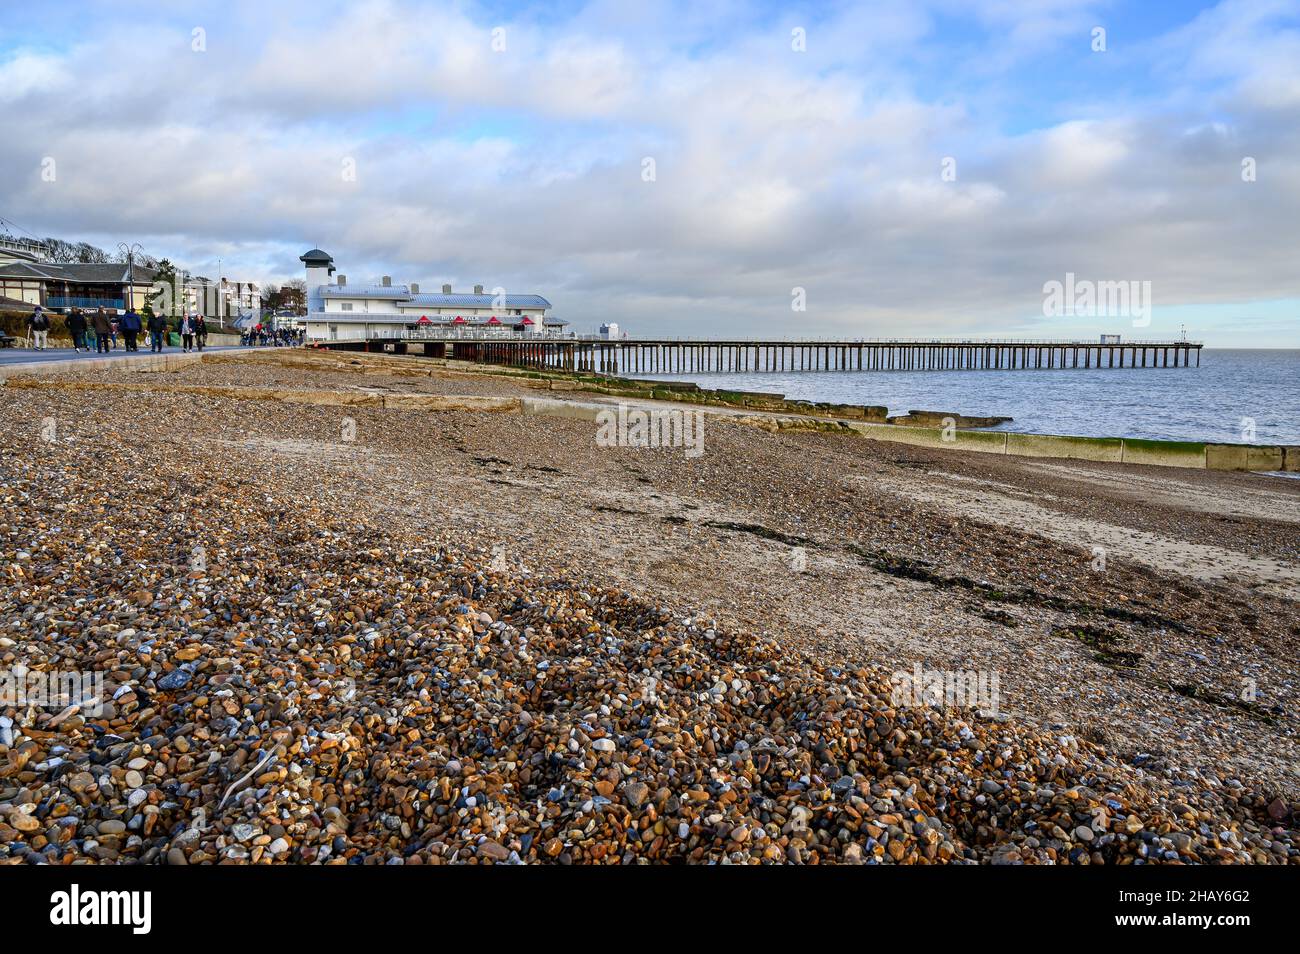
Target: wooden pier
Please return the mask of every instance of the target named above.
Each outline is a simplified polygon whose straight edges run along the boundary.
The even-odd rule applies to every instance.
[[[532,368],[614,374],[745,373],[749,372],[1015,370],[1173,368],[1199,365],[1202,343],[1186,341],[1137,341],[1116,343],[1052,340],[898,340],[824,341],[639,339],[610,340],[551,337],[434,337],[408,332],[399,337],[320,342],[324,347],[421,355]]]

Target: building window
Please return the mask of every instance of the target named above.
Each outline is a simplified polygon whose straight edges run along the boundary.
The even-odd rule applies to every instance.
[[[342,303],[340,307],[342,311],[353,311],[353,303]]]

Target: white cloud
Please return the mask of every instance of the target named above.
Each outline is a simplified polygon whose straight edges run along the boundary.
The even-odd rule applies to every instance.
[[[72,87],[71,75],[65,68],[65,59],[56,55],[19,51],[6,62],[0,64],[0,102],[16,102],[37,94],[45,94],[70,91]]]
[[[1107,8],[1069,0],[912,6],[853,5],[817,18],[755,16],[745,7],[590,5],[568,18],[495,21],[469,7],[388,3],[276,8],[273,21],[248,2],[208,16],[208,51],[191,52],[189,22],[98,23],[65,52],[17,53],[0,63],[8,129],[0,141],[0,214],[53,235],[134,240],[196,266],[220,257],[250,277],[293,277],[302,246],[322,245],[354,281],[380,272],[415,281],[498,284],[546,293],[569,319],[594,322],[616,310],[634,330],[781,330],[788,329],[790,288],[809,288],[809,331],[886,334],[903,318],[933,332],[1008,326],[1038,312],[1043,281],[1065,274],[1153,280],[1161,303],[1300,297],[1292,237],[1300,202],[1295,105],[1294,29],[1230,2],[1150,45],[1168,84],[1137,99],[1097,97],[1082,114],[1017,128],[1016,102],[1038,102],[1016,64],[1065,44]],[[936,23],[963,16],[1007,39],[981,56],[970,44],[936,45]],[[1237,172],[1246,151],[1260,159],[1260,180],[1247,186]],[[794,25],[807,27],[808,52],[789,49]],[[58,182],[40,180],[43,156],[59,160]],[[944,156],[957,158],[956,182],[939,177]],[[505,27],[506,50],[493,52],[491,30]],[[641,178],[645,156],[656,159],[656,181]],[[355,182],[340,175],[344,159],[355,160]]]

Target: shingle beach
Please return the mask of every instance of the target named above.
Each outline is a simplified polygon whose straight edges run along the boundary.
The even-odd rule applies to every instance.
[[[710,419],[705,453],[596,447],[590,423],[476,410],[425,411],[281,402],[274,393],[294,390],[511,397],[529,392],[516,381],[403,359],[285,355],[195,363],[166,372],[52,370],[11,378],[0,392],[0,669],[100,673],[103,708],[0,705],[0,863],[903,863],[1292,863],[1300,860],[1296,661],[1300,482],[1251,475],[989,458],[814,432],[774,434]],[[897,674],[917,666],[997,672],[1001,694],[997,711],[898,703]],[[1108,541],[1105,571],[1093,567],[1096,540]],[[229,396],[228,386],[264,389],[256,400]]]

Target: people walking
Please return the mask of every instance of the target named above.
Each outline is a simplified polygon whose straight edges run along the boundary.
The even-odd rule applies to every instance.
[[[186,314],[181,316],[178,323],[178,330],[180,334],[182,348],[183,352],[188,353],[193,350],[195,342],[195,327],[194,320],[190,315]]]
[[[91,317],[91,324],[96,340],[96,353],[107,354],[110,349],[110,336],[112,332],[112,324],[102,306]]]
[[[126,352],[138,352],[137,336],[143,327],[139,316],[132,307],[121,318],[119,323],[124,339]]]
[[[48,332],[50,324],[47,316],[41,306],[36,305],[32,313],[27,319],[27,325],[29,329],[29,343],[37,350],[45,350],[47,346]]]
[[[84,314],[80,308],[74,307],[69,313],[65,323],[72,339],[75,353],[84,350],[88,352],[89,348],[86,344],[85,338],[88,325]]]
[[[194,332],[198,350],[202,351],[205,347],[208,332],[205,317],[201,314],[194,315]]]
[[[165,338],[167,331],[167,322],[164,315],[150,312],[147,328],[150,338],[151,352],[160,353],[164,350]]]

